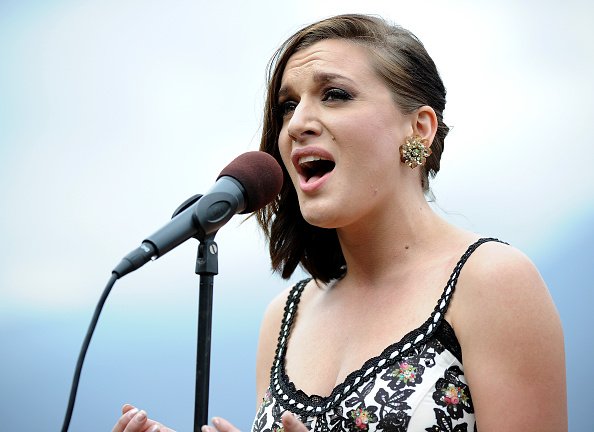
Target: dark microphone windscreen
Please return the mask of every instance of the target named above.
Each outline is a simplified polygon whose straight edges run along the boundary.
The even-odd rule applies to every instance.
[[[251,151],[240,155],[224,168],[217,179],[223,176],[228,176],[234,178],[245,188],[247,204],[245,210],[240,213],[249,213],[258,210],[266,205],[270,202],[279,194],[283,184],[283,174],[280,166],[273,156],[267,153],[260,151]]]

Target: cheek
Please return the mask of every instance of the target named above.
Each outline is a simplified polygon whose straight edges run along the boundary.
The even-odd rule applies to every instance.
[[[292,175],[292,170],[293,166],[291,162],[291,143],[289,139],[285,138],[279,138],[278,141],[279,152],[284,165],[287,171]],[[282,137],[282,131],[281,134]]]

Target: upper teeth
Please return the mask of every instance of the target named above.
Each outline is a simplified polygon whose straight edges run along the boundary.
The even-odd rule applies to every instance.
[[[312,156],[306,156],[299,158],[298,162],[300,165],[305,163],[322,160],[329,160],[320,156],[316,156],[310,155]]]

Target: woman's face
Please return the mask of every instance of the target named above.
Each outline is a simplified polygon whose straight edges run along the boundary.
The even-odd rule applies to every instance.
[[[310,224],[326,228],[340,228],[373,217],[375,212],[382,212],[397,195],[401,169],[399,147],[413,131],[410,117],[402,114],[393,100],[391,92],[374,71],[366,48],[346,40],[331,39],[318,42],[293,54],[286,65],[282,78],[277,105],[284,118],[278,142],[281,156],[297,192],[302,215]]]

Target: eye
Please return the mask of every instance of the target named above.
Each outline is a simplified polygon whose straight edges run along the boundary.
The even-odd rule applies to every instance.
[[[351,100],[352,96],[346,91],[342,89],[338,88],[330,88],[324,92],[322,100],[325,101],[336,101],[336,100],[340,101]]]
[[[281,102],[277,105],[276,110],[278,114],[280,117],[284,117],[288,115],[293,112],[296,108],[297,107],[297,103],[296,102],[291,100],[286,100],[288,101]]]

